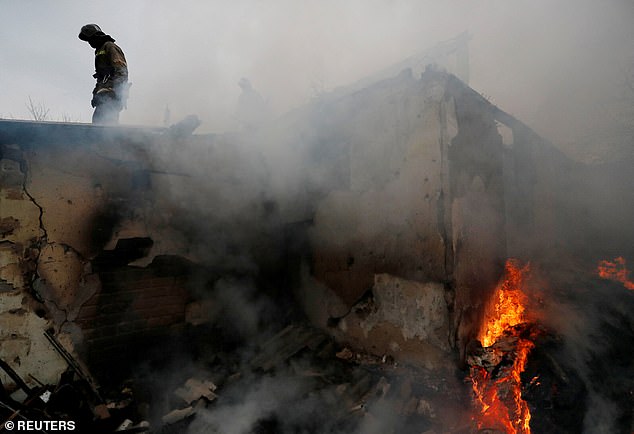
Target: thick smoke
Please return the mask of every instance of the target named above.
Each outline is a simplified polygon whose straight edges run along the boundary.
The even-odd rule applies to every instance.
[[[274,432],[284,433],[296,432],[298,428],[312,432],[333,432],[329,416],[334,408],[333,403],[328,404],[318,393],[310,393],[314,386],[309,380],[296,377],[283,373],[273,375],[246,379],[237,385],[224,391],[223,400],[226,404],[221,403],[211,411],[203,412],[191,425],[188,434],[216,433],[239,434],[257,432],[258,426],[266,425],[273,426]]]
[[[632,423],[631,392],[633,387],[634,369],[629,348],[634,344],[634,324],[631,319],[634,308],[634,295],[620,283],[598,278],[594,269],[582,269],[579,264],[571,265],[562,258],[561,262],[538,271],[546,280],[535,286],[535,294],[539,294],[540,304],[531,307],[531,312],[538,312],[538,321],[550,333],[554,333],[559,344],[546,351],[570,374],[567,378],[570,388],[574,387],[574,376],[578,376],[583,384],[576,399],[581,408],[585,409],[583,416],[583,433],[608,433],[627,432]]]

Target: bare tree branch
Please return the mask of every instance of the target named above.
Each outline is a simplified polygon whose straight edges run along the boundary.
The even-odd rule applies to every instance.
[[[48,107],[41,103],[35,103],[29,95],[26,105],[27,109],[35,121],[42,121],[47,120],[50,111]]]

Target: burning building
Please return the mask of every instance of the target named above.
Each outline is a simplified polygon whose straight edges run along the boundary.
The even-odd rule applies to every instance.
[[[429,67],[420,77],[408,70],[365,86],[327,94],[251,132],[196,136],[186,123],[163,129],[0,120],[0,153],[0,272],[2,389],[0,393],[4,420],[38,420],[64,414],[95,430],[148,430],[159,432],[392,432],[575,432],[595,426],[608,432],[632,431],[633,365],[628,349],[634,341],[632,292],[618,280],[606,280],[594,273],[599,260],[618,257],[621,268],[632,261],[632,174],[617,166],[587,166],[570,160],[520,121],[499,109],[453,75]],[[65,408],[60,394],[72,386],[75,408]],[[610,187],[610,195],[583,195],[599,186]],[[613,225],[623,225],[620,236],[609,235]],[[132,413],[131,390],[138,405]]]

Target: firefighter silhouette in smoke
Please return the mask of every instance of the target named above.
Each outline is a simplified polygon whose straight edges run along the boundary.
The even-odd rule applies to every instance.
[[[115,40],[109,35],[105,34],[97,24],[88,24],[82,27],[78,37],[82,40],[88,42],[95,50],[95,73],[93,77],[97,80],[93,93],[91,104],[95,109],[92,118],[92,123],[110,125],[118,123],[120,111],[125,108],[129,89],[127,63],[123,52],[120,47],[115,44]]]

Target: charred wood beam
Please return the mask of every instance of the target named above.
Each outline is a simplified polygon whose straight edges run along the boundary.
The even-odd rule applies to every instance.
[[[9,364],[4,361],[5,360],[0,359],[0,366],[15,383],[18,387],[22,389],[27,395],[30,395],[32,391],[20,376],[13,370]],[[2,383],[0,383],[0,386],[2,386]]]
[[[78,363],[73,357],[49,331],[45,331],[44,334],[56,351],[62,356],[69,366],[78,376],[82,380],[90,387],[92,393],[99,403],[103,403],[105,402],[99,393],[93,379],[88,375],[86,374]]]

